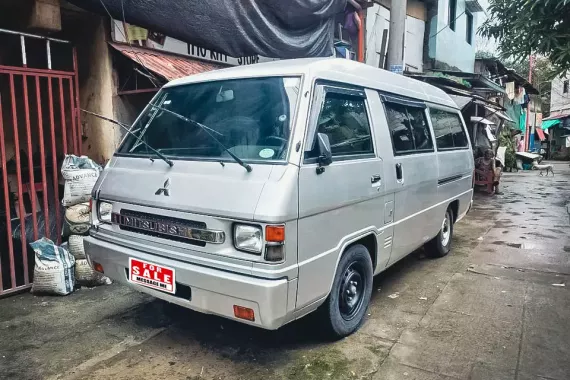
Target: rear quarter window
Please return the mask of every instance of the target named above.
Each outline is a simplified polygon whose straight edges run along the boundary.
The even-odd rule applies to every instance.
[[[436,139],[436,145],[439,150],[460,149],[468,147],[468,139],[459,114],[442,110],[432,108],[430,111],[430,116]]]

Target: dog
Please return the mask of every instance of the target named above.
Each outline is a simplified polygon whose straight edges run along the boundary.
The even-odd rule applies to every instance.
[[[539,176],[543,176],[543,172],[546,171],[546,175],[547,177],[549,172],[553,174],[551,175],[554,176],[553,165],[549,164],[540,164],[534,163],[532,167],[533,170],[540,170]]]

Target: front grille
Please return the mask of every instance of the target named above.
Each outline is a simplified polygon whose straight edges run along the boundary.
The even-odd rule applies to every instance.
[[[191,229],[205,230],[207,227],[206,223],[177,218],[163,216],[123,209],[118,213],[112,213],[112,220],[113,224],[117,224],[121,230],[128,231],[190,244],[202,247],[206,247],[206,242],[198,240],[192,239],[187,232]]]

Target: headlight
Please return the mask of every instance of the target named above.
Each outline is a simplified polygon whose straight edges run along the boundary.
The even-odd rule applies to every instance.
[[[262,239],[262,231],[260,227],[253,226],[247,225],[242,225],[236,224],[234,227],[234,244],[236,249],[248,252],[259,254],[261,253],[263,244]]]
[[[111,223],[111,219],[112,205],[111,203],[99,201],[98,204],[98,208],[97,217],[100,222],[105,223]]]

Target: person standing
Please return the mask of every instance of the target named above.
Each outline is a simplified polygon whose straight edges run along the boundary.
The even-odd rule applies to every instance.
[[[524,136],[523,138],[522,136],[518,142],[517,147],[517,151],[520,152],[524,152],[525,148],[524,140]]]

